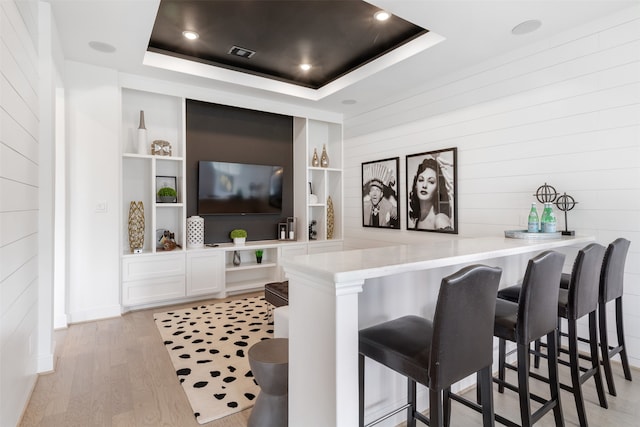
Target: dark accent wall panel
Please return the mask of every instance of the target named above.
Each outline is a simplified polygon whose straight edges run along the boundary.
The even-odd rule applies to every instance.
[[[265,240],[277,238],[277,224],[293,214],[293,117],[191,100],[186,100],[186,163],[187,217],[197,215],[198,164],[200,160],[275,165],[282,165],[284,169],[283,194],[283,208],[281,214],[213,215],[203,216],[205,220],[205,243],[230,242],[229,233],[233,228],[245,228],[248,233],[248,240]]]

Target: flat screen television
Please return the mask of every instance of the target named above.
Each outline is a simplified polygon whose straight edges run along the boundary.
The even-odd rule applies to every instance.
[[[282,209],[283,166],[223,162],[215,161],[199,161],[198,170],[198,205],[197,209],[199,215],[210,215],[221,214],[225,215],[238,214],[280,214]]]

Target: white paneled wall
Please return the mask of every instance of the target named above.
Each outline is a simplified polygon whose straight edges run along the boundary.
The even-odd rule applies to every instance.
[[[635,7],[550,39],[427,84],[405,101],[345,120],[345,234],[348,246],[357,247],[395,242],[424,242],[450,236],[441,234],[406,230],[406,188],[405,155],[451,147],[458,147],[458,212],[460,236],[501,235],[505,229],[523,229],[535,189],[546,182],[573,196],[580,203],[568,216],[569,227],[581,234],[595,235],[599,242],[605,245],[617,237],[626,237],[632,242],[626,266],[625,285],[625,320],[627,340],[633,365],[640,367],[640,7]],[[400,209],[402,230],[362,228],[361,162],[400,156]],[[564,228],[564,216],[559,214],[559,227]]]
[[[38,129],[39,125],[37,27],[38,18],[36,1],[0,1],[0,230],[0,425],[16,425],[36,378],[38,299],[38,214],[39,144]]]

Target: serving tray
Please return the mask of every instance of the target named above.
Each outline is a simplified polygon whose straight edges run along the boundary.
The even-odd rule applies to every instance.
[[[531,233],[526,230],[505,230],[504,232],[506,238],[527,239],[536,240],[553,239],[562,238],[562,232],[557,232],[549,233],[539,232]]]

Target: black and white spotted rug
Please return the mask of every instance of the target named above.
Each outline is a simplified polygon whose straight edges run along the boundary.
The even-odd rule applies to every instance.
[[[201,424],[227,416],[253,406],[255,399],[259,392],[259,387],[254,381],[247,356],[248,350],[252,345],[264,339],[273,338],[273,325],[268,323],[268,304],[263,297],[252,297],[232,301],[154,314],[155,321],[180,381],[191,405],[197,421]]]

